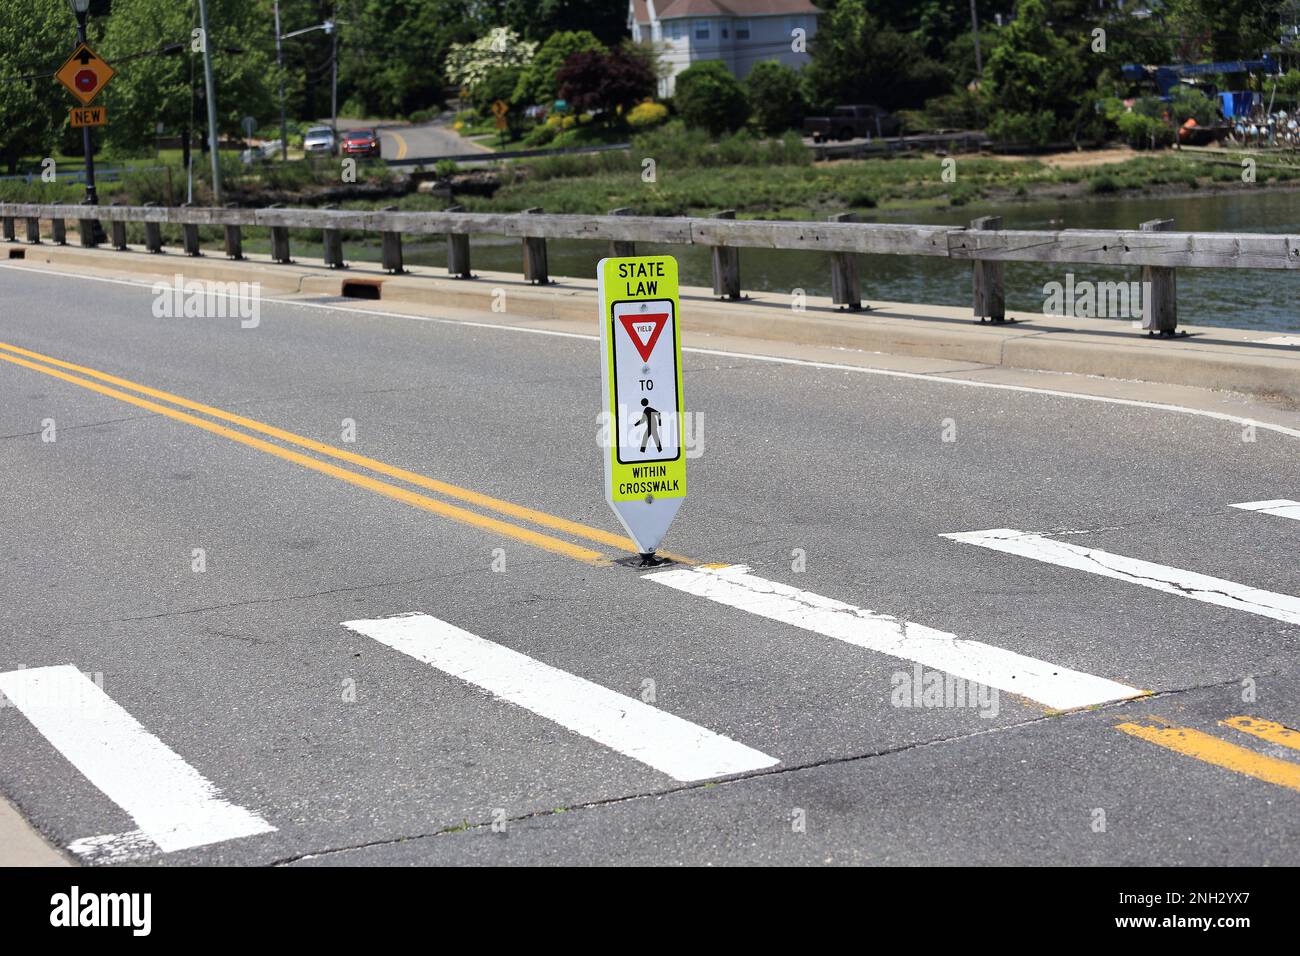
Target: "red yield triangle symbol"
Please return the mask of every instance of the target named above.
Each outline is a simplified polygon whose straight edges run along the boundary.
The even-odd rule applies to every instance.
[[[619,319],[630,337],[643,361],[648,362],[657,341],[669,317],[667,313],[660,314],[620,315]],[[635,327],[643,324],[653,323],[653,328],[643,339],[643,332]]]

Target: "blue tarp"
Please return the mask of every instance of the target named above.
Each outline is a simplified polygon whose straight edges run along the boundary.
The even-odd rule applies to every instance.
[[[1249,91],[1235,91],[1233,92],[1220,92],[1219,95],[1222,111],[1225,117],[1231,119],[1249,116],[1255,106],[1263,104],[1262,94]]]

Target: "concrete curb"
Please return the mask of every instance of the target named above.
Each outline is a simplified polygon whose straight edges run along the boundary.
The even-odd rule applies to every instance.
[[[0,867],[35,867],[70,866],[70,861],[46,842],[8,801],[0,796]]]
[[[1212,327],[1188,327],[1188,338],[1155,339],[1121,321],[1009,313],[1017,322],[985,326],[971,319],[968,308],[872,302],[868,312],[840,312],[827,298],[809,297],[804,312],[793,311],[788,296],[754,292],[740,302],[718,301],[707,288],[683,287],[684,328],[704,333],[1049,372],[1061,372],[1248,393],[1300,408],[1300,336]],[[187,281],[260,282],[263,294],[341,296],[346,282],[377,286],[381,301],[415,303],[435,309],[461,309],[525,319],[559,320],[595,326],[595,280],[563,279],[547,286],[532,286],[513,273],[481,273],[473,280],[448,278],[435,269],[419,268],[403,276],[388,276],[372,263],[358,263],[345,270],[330,270],[317,260],[278,265],[261,256],[238,263],[214,256],[192,257],[13,243],[4,246],[30,264],[47,264],[60,268],[92,268],[171,282],[178,273]]]

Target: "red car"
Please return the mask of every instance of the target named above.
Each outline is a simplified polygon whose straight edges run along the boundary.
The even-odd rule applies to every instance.
[[[352,130],[343,134],[342,141],[342,152],[346,155],[372,157],[379,157],[381,153],[380,143],[377,131],[372,129],[366,130]]]

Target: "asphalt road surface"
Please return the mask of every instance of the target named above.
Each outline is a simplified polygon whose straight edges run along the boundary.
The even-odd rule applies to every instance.
[[[380,120],[356,119],[339,119],[338,124],[340,130],[361,129],[376,129],[379,135],[382,159],[399,160],[470,154],[478,152],[491,153],[470,139],[463,137],[451,127],[452,113],[446,113],[432,122],[416,125],[386,125]],[[329,125],[329,118],[320,121],[322,125]]]
[[[464,137],[451,128],[448,116],[434,122],[408,127],[380,127],[381,153],[385,160],[396,160],[469,154],[477,152],[487,152],[471,140]]]
[[[597,430],[600,361],[594,339],[265,302],[256,328],[225,318],[156,318],[148,285],[116,284],[0,267],[0,594],[0,789],[51,843],[90,863],[275,864],[551,863],[1294,864],[1300,839],[1300,685],[1300,566],[1300,435],[1152,408],[687,351],[683,386],[695,433],[689,495],[664,546],[685,560],[646,572],[622,563],[627,545],[602,496]]]

